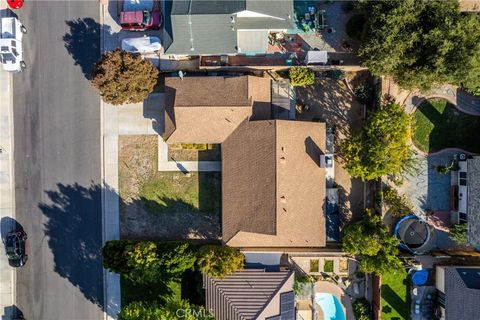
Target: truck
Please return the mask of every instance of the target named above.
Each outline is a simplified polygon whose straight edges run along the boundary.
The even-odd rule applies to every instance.
[[[13,17],[1,17],[0,44],[0,61],[3,67],[3,69],[9,72],[21,72],[27,67],[23,59],[23,53],[22,40],[23,36],[27,31],[25,27],[21,24],[17,18]]]
[[[158,0],[123,0],[120,15],[120,24],[123,30],[136,31],[155,30],[160,28],[162,21],[162,17]]]

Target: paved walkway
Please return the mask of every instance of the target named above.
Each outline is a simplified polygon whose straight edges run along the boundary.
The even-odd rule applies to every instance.
[[[13,109],[11,92],[12,88],[12,75],[6,72],[2,69],[0,72],[0,81],[1,85],[0,96],[0,208],[1,232],[2,242],[7,232],[11,231],[14,227],[15,208],[14,191],[13,150],[14,146],[13,137]],[[0,254],[0,311],[1,319],[10,319],[12,316],[13,306],[15,303],[15,272],[13,268],[9,266],[7,257],[5,256],[3,243]]]
[[[103,197],[102,201],[103,205],[103,241],[120,239],[119,216],[118,169],[118,107],[102,103],[101,102],[102,150],[103,152],[102,157]],[[105,319],[115,319],[121,308],[120,276],[115,273],[105,271],[104,279]],[[100,5],[100,23],[104,26],[101,30],[101,52],[116,49],[118,40],[115,34],[120,31],[120,27],[113,19],[109,13],[106,6]]]
[[[409,92],[400,88],[390,79],[384,77],[382,85],[382,94],[388,93],[392,96],[399,102],[404,104],[407,112],[413,113],[418,106],[424,101],[429,98],[441,98],[445,99],[456,106],[461,111],[468,114],[476,116],[480,116],[480,97],[476,97],[455,86],[447,84],[441,86],[433,89],[427,92],[413,91]]]

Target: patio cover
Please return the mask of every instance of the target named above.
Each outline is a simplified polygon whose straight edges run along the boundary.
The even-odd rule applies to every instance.
[[[238,30],[237,35],[237,46],[240,53],[263,53],[267,52],[268,48],[268,30]]]
[[[328,56],[327,51],[308,51],[307,53],[306,62],[307,66],[309,64],[326,64],[328,60]]]

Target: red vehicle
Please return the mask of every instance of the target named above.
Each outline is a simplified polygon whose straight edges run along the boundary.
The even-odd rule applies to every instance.
[[[23,0],[7,0],[7,2],[10,8],[13,9],[18,9],[22,8],[23,4]]]
[[[120,13],[120,22],[122,29],[127,30],[133,31],[156,30],[160,28],[161,22],[161,15],[160,11],[124,11]]]

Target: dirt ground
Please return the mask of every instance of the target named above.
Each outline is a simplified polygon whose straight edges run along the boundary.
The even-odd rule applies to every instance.
[[[308,105],[309,110],[296,115],[298,120],[327,122],[327,127],[333,127],[335,131],[335,144],[338,145],[352,130],[359,129],[362,125],[364,117],[364,106],[357,102],[353,94],[343,82],[325,78],[319,78],[314,85],[303,88],[299,87],[296,90],[297,101]],[[339,204],[342,216],[342,225],[350,221],[355,221],[361,218],[363,210],[363,203],[364,187],[363,182],[357,179],[352,179],[346,171],[343,166],[342,160],[336,156],[335,159],[335,181],[338,186],[340,194]]]
[[[120,235],[122,239],[178,240],[185,239],[210,241],[219,239],[221,230],[220,225],[220,216],[218,212],[209,213],[187,212],[169,212],[155,213],[149,212],[145,199],[139,197],[142,187],[150,178],[154,177],[157,171],[158,136],[119,136],[119,173],[120,207]]]

